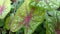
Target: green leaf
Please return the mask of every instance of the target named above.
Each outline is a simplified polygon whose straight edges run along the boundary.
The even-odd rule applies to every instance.
[[[38,3],[34,2],[31,3],[32,6],[39,7],[41,11],[42,10],[53,10],[58,8],[59,6],[60,1],[58,0],[39,0]]]
[[[9,14],[11,15],[6,18],[5,26],[4,26],[8,31],[10,28],[10,26],[13,20],[14,16],[13,12],[12,14]]]
[[[49,17],[46,13],[46,34],[55,34],[55,27],[56,21],[55,17]]]
[[[0,19],[4,19],[6,15],[10,12],[11,6],[11,1],[9,0],[0,0],[0,5],[1,7],[4,3],[4,8],[5,6],[4,11],[3,9],[1,16],[0,14]]]
[[[9,16],[6,20],[5,24],[5,28],[8,30],[10,29],[10,22],[11,18]]]
[[[42,11],[40,11],[36,10],[33,15],[36,14],[38,16],[33,16],[29,24],[31,25],[29,26],[31,27],[27,28],[26,27],[25,34],[32,34],[38,26],[42,23],[44,19],[44,14],[46,14]]]
[[[11,24],[10,29],[12,32],[15,32],[22,28],[23,24],[20,23],[25,19],[20,15],[26,16],[27,15],[26,11],[28,11],[26,10],[30,11],[29,4],[31,1],[32,0],[27,1],[29,0],[25,0],[25,2],[21,5],[17,11]],[[27,10],[26,9],[27,7]]]

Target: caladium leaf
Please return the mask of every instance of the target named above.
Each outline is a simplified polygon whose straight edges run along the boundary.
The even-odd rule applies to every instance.
[[[44,13],[45,12],[36,10],[36,12],[34,12],[33,16],[29,23],[30,25],[29,29],[28,27],[27,29],[26,27],[25,34],[32,34],[39,25],[43,22],[44,18]],[[34,16],[35,13],[37,16]],[[38,13],[38,14],[37,15],[37,13]]]
[[[24,17],[21,16],[26,16],[28,14],[25,12],[29,12],[30,11],[29,4],[31,1],[32,0],[25,0],[23,4],[21,5],[17,11],[13,20],[11,24],[10,29],[12,32],[15,32],[19,30],[23,25],[22,22],[23,24]]]
[[[55,30],[57,34],[59,29],[60,31],[60,26],[59,28],[60,24],[59,26],[60,22],[59,24],[60,20],[60,16],[58,15],[60,15],[60,11],[55,10],[53,11],[49,11],[48,14],[52,16],[45,16],[48,18],[46,24],[46,34],[51,34],[49,33],[54,34],[53,33],[55,34]],[[50,28],[49,26],[50,24]],[[51,26],[52,26],[52,27],[51,28]],[[55,26],[56,26],[56,27],[55,28]],[[49,32],[49,31],[50,31],[51,32]]]
[[[34,11],[35,8],[31,9],[29,6],[29,2],[30,4],[31,0],[25,0],[25,1],[17,11],[15,16],[11,24],[10,29],[12,32],[15,32],[22,28],[24,25],[27,27],[30,25],[29,29],[28,27],[28,32],[25,34],[32,34],[37,27],[38,25],[42,23],[44,17],[41,16],[44,16],[44,12],[43,11],[39,11],[41,10],[36,8],[36,11],[35,9]],[[34,25],[35,24],[37,25]],[[34,28],[33,29],[33,27],[34,27]],[[31,30],[31,28],[32,28],[32,29]],[[31,31],[31,32],[30,33],[30,31]]]
[[[38,3],[34,2],[31,3],[32,6],[40,7],[41,10],[53,10],[58,8],[59,6],[60,1],[58,0],[39,0]]]
[[[5,27],[8,31],[10,29],[10,25],[13,19],[11,18],[14,18],[14,14],[13,13],[8,17],[7,18],[5,23]],[[17,11],[18,8],[17,7],[20,7],[23,1],[24,0],[19,1],[21,0],[17,0],[18,3],[15,2],[14,5],[16,5],[17,3],[16,9]],[[13,5],[12,6],[13,8]]]
[[[2,19],[10,12],[11,6],[11,1],[9,0],[0,0],[0,19]]]
[[[55,22],[53,21],[53,17],[50,17],[46,15],[46,34],[55,34]]]

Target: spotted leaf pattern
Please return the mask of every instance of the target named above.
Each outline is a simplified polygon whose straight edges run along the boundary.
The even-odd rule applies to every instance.
[[[6,15],[10,12],[11,6],[11,1],[9,0],[0,0],[0,19],[4,19]]]

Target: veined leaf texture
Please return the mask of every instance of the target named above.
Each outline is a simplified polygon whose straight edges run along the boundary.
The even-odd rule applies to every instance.
[[[6,15],[10,12],[11,6],[11,1],[9,0],[0,0],[0,19],[4,19]]]

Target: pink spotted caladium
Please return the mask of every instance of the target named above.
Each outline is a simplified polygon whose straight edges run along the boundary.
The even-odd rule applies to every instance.
[[[10,12],[11,6],[11,1],[9,0],[0,0],[0,19],[4,19],[9,12]]]
[[[16,14],[15,14],[14,19],[12,21],[10,26],[10,31],[15,32],[22,28],[22,27],[25,27],[26,29],[28,29],[26,30],[27,31],[27,34],[29,33],[30,34],[35,30],[38,25],[41,24],[43,19],[44,19],[42,16],[44,16],[44,12],[43,11],[40,11],[40,9],[38,9],[38,8],[36,9],[35,7],[32,7],[28,5],[30,4],[30,2],[32,2],[32,0],[25,0],[25,2],[19,7],[19,9],[17,10]],[[34,25],[34,24],[36,24]],[[33,28],[32,27],[33,27]],[[27,30],[28,30],[28,31]]]
[[[0,7],[0,15],[1,15],[5,7],[4,5],[5,1],[6,0],[4,0],[1,6]]]

